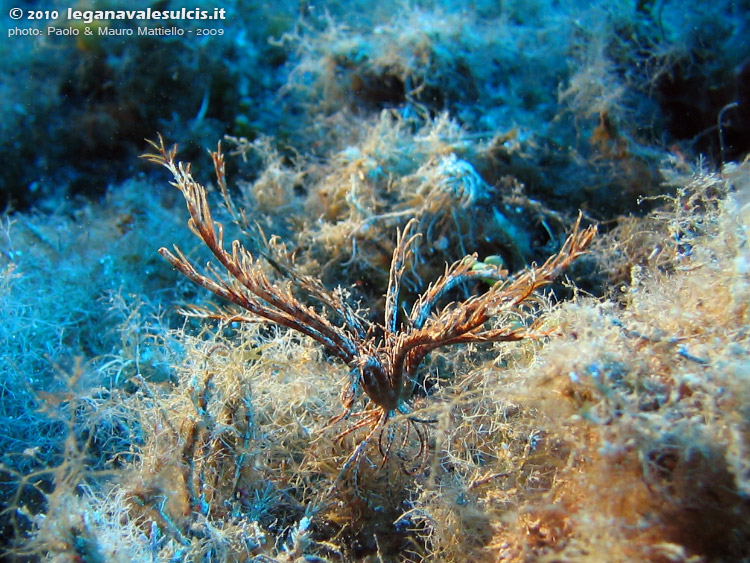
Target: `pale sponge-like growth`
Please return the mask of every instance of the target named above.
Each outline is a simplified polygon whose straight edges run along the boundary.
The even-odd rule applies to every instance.
[[[439,469],[431,475],[403,520],[420,529],[435,560],[458,561],[470,554],[472,560],[657,561],[749,560],[750,470],[749,364],[748,306],[750,299],[747,260],[749,162],[726,167],[721,175],[698,169],[671,175],[678,189],[666,209],[640,220],[634,220],[605,238],[598,252],[614,273],[629,267],[633,279],[619,286],[613,300],[580,298],[555,309],[545,320],[554,336],[538,350],[504,350],[504,370],[488,362],[474,374],[468,400],[454,404],[455,427],[446,427],[445,448]],[[631,238],[650,241],[649,246],[632,245]]]

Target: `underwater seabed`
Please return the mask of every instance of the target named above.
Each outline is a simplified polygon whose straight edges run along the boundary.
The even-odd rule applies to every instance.
[[[0,176],[5,211],[0,222],[0,559],[11,562],[227,561],[278,562],[474,561],[669,562],[750,561],[750,244],[750,188],[748,3],[611,2],[590,4],[535,2],[475,2],[470,9],[447,2],[204,5],[205,10],[227,9],[220,31],[202,41],[160,36],[174,25],[186,34],[199,23],[168,21],[140,37],[134,23],[114,22],[94,39],[9,37],[0,49],[1,143],[7,159]],[[196,7],[169,1],[168,10]]]

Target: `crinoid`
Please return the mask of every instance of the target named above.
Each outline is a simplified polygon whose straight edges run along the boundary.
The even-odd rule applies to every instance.
[[[479,262],[476,255],[467,256],[447,267],[445,273],[431,284],[416,301],[408,314],[399,315],[402,277],[419,234],[412,232],[417,221],[412,220],[398,233],[389,273],[383,324],[369,322],[346,302],[342,291],[326,289],[318,279],[298,273],[282,244],[272,240],[268,252],[251,254],[239,240],[233,240],[230,251],[225,248],[223,226],[212,218],[205,188],[193,179],[190,165],[175,161],[177,147],[167,148],[160,136],[158,142],[149,142],[156,151],[142,156],[169,169],[174,179],[173,184],[184,196],[190,216],[189,227],[210,251],[220,266],[210,265],[201,273],[176,246],[173,251],[161,247],[160,254],[189,279],[242,309],[239,313],[232,311],[204,311],[197,313],[205,317],[244,322],[258,322],[259,318],[294,330],[315,340],[351,368],[350,379],[341,394],[344,412],[331,420],[332,424],[350,416],[358,421],[337,436],[337,441],[359,429],[369,430],[343,465],[342,474],[358,462],[370,441],[377,439],[384,464],[391,453],[395,440],[394,433],[386,429],[388,421],[400,413],[409,415],[409,403],[418,380],[417,372],[421,362],[430,351],[446,345],[519,340],[535,336],[535,326],[490,326],[490,319],[520,311],[537,289],[550,283],[584,251],[595,235],[595,227],[580,230],[580,217],[559,252],[545,262],[511,277],[499,267]],[[438,308],[439,302],[466,283],[481,280],[492,284],[484,293]],[[220,148],[212,154],[219,187],[227,205],[232,208],[226,188],[223,156]],[[420,444],[418,458],[427,454],[426,430],[418,425],[427,421],[405,416],[407,422],[406,435],[413,427]],[[267,260],[285,279],[271,282],[262,266],[262,259]],[[355,402],[362,390],[369,400],[364,410],[352,413]]]

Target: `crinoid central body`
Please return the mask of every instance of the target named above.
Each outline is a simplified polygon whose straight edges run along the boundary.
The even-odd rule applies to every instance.
[[[167,168],[174,178],[172,183],[184,196],[190,217],[189,227],[210,251],[218,264],[201,271],[176,247],[171,251],[162,247],[159,253],[186,277],[237,307],[242,311],[198,311],[199,315],[209,318],[253,322],[261,319],[292,329],[313,339],[350,367],[351,376],[342,393],[344,412],[330,421],[329,426],[348,417],[357,420],[335,438],[339,440],[362,428],[369,430],[343,465],[342,474],[360,459],[368,443],[377,438],[384,464],[390,455],[395,441],[395,433],[386,428],[390,419],[400,413],[406,415],[417,383],[417,370],[428,352],[447,345],[520,340],[535,336],[535,326],[491,326],[490,319],[511,315],[522,310],[537,289],[552,282],[583,252],[595,235],[595,228],[580,229],[580,217],[561,249],[542,264],[510,277],[498,266],[478,262],[476,255],[467,256],[454,263],[419,296],[408,314],[399,315],[402,278],[419,234],[412,232],[418,221],[412,220],[398,233],[390,266],[383,323],[373,323],[359,314],[338,291],[327,290],[318,279],[298,273],[283,245],[275,244],[269,253],[255,256],[235,239],[229,251],[224,245],[222,224],[213,220],[205,188],[192,177],[190,165],[176,162],[177,146],[167,149],[161,136],[158,142],[150,142],[155,150],[144,157]],[[480,280],[492,284],[484,293],[438,308],[440,301],[457,287]],[[229,210],[233,209],[226,187],[223,156],[220,148],[212,154],[219,187]],[[404,443],[412,427],[419,440],[419,457],[425,457],[427,450],[426,432],[419,425],[425,421],[407,416]],[[270,281],[262,266],[262,257],[287,279]],[[369,402],[363,411],[352,413],[353,406],[363,390]]]

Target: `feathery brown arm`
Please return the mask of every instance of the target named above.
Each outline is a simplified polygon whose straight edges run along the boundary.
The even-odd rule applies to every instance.
[[[451,280],[467,276],[471,267],[465,260],[449,267],[445,275],[426,292],[415,305],[411,316],[415,327],[405,333],[397,342],[391,354],[394,371],[404,370],[410,376],[428,352],[440,347],[460,343],[499,341],[516,341],[527,337],[527,332],[522,329],[507,327],[496,329],[483,329],[486,322],[500,313],[516,310],[538,289],[553,282],[575,259],[581,255],[594,238],[597,229],[593,226],[580,231],[580,215],[559,253],[549,258],[541,267],[532,267],[512,280],[494,285],[484,294],[449,306],[438,315],[421,321],[424,312],[434,306],[434,300],[444,292],[444,288],[453,285]],[[424,326],[419,327],[420,320]]]
[[[406,264],[406,261],[412,253],[411,246],[421,235],[419,234],[411,235],[411,230],[417,223],[416,219],[413,219],[408,222],[403,231],[398,231],[396,245],[394,249],[389,272],[389,278],[386,295],[385,314],[385,321],[386,341],[390,341],[394,335],[398,332],[398,312],[400,293],[401,281]]]
[[[283,290],[270,283],[262,269],[260,262],[236,240],[232,243],[231,253],[224,248],[222,223],[214,221],[207,201],[205,188],[193,179],[189,165],[175,163],[176,147],[167,149],[161,136],[158,143],[149,141],[157,152],[144,155],[146,159],[166,167],[174,177],[173,185],[183,194],[190,217],[188,224],[191,230],[207,247],[233,280],[247,291],[243,290],[234,283],[226,281],[214,271],[210,269],[214,279],[199,272],[177,247],[174,254],[165,248],[160,249],[160,254],[189,279],[221,297],[267,320],[294,329],[315,339],[348,364],[356,355],[356,347],[352,340],[315,310],[299,302],[288,287]],[[218,171],[223,172],[223,160],[218,155],[213,158]]]

